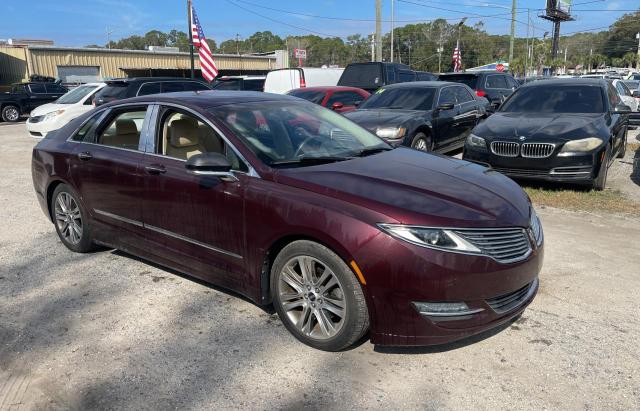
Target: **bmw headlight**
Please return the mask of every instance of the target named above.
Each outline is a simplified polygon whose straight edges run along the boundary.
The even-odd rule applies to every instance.
[[[533,207],[531,207],[530,226],[531,230],[533,233],[537,246],[541,246],[543,239],[543,232],[542,228],[541,223],[538,216]]]
[[[565,143],[560,151],[561,153],[572,152],[586,152],[591,151],[601,146],[604,142],[600,138],[594,137],[584,138],[584,139],[569,141]]]
[[[44,117],[43,121],[47,121],[52,119],[59,115],[63,114],[66,111],[63,109],[59,110],[47,113]]]
[[[377,136],[384,139],[397,139],[403,137],[407,130],[403,127],[380,127],[382,128],[377,128],[376,133]]]
[[[385,224],[381,223],[377,225],[385,232],[397,238],[413,244],[429,248],[444,250],[463,252],[476,253],[480,254],[482,251],[452,231],[447,229],[432,228],[428,227],[414,226],[394,224]]]
[[[467,139],[466,142],[467,145],[473,148],[486,149],[487,147],[485,139],[481,137],[474,134],[470,134]]]

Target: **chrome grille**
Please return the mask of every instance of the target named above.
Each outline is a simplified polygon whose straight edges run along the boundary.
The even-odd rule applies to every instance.
[[[522,157],[531,158],[545,158],[550,156],[553,152],[555,148],[555,144],[545,143],[522,143],[521,153]]]
[[[497,313],[501,314],[512,310],[523,304],[532,294],[536,288],[538,280],[537,279],[522,288],[510,293],[486,300],[487,304]]]
[[[531,245],[525,230],[521,228],[506,228],[502,229],[471,229],[457,230],[455,231],[470,243],[479,248],[482,252],[500,262],[505,263],[511,263],[523,260],[528,257],[531,252]]]
[[[515,142],[495,141],[491,143],[491,151],[495,154],[500,156],[513,157],[518,157],[520,150],[520,145]]]

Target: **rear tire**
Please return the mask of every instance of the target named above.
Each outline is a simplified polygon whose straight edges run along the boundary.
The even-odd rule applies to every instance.
[[[611,153],[611,147],[609,144],[606,149],[604,158],[599,168],[598,174],[596,178],[593,183],[593,189],[597,191],[602,191],[605,189],[608,172],[609,164],[609,160]]]
[[[413,138],[411,143],[411,147],[419,151],[428,152],[433,150],[433,142],[431,137],[426,134],[422,132],[418,132]]]
[[[58,235],[62,243],[69,249],[74,252],[83,253],[93,251],[99,248],[93,243],[92,234],[92,226],[88,215],[81,202],[76,192],[69,186],[65,184],[60,184],[55,190],[52,196],[52,200],[50,206],[50,212]]]
[[[290,243],[277,255],[271,270],[270,288],[274,307],[285,327],[300,341],[314,348],[327,351],[339,351],[351,346],[365,334],[369,327],[368,311],[362,289],[355,275],[339,256],[326,247],[311,241],[301,240]]]
[[[1,115],[3,121],[8,122],[16,122],[20,120],[20,110],[18,106],[12,105],[7,105],[2,108]]]

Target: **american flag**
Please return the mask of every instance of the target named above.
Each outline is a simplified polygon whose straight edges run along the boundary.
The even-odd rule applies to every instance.
[[[209,82],[212,82],[218,74],[218,70],[213,59],[212,53],[206,39],[198,18],[194,6],[191,10],[192,20],[191,25],[193,45],[198,48],[198,52],[200,63],[202,76]]]
[[[462,63],[461,56],[461,52],[459,46],[459,42],[457,42],[453,54],[453,66],[454,72],[460,72]]]

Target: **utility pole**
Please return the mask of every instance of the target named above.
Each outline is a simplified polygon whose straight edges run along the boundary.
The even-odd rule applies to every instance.
[[[391,41],[390,62],[394,62],[394,0],[391,0],[391,30],[390,37]]]
[[[194,59],[194,47],[193,43],[192,20],[192,4],[191,0],[187,0],[188,12],[188,28],[189,38],[190,60],[190,75],[192,79],[195,78]]]
[[[527,25],[526,46],[525,62],[524,69],[524,82],[526,82],[527,74],[528,74],[529,52],[529,44],[530,26],[529,28],[530,22],[530,10],[531,9],[527,8]]]
[[[564,56],[564,61],[563,74],[566,74],[567,56],[568,51],[568,47],[566,46],[565,45]]]
[[[516,0],[512,0],[511,21],[510,37],[509,58],[509,69],[511,70],[514,51],[515,30],[516,10],[517,6],[516,4]]]
[[[441,66],[442,54],[443,50],[444,50],[442,46],[440,46],[437,48],[438,58],[438,73],[442,73]]]
[[[236,37],[236,47],[237,55],[240,55],[239,50],[239,34],[236,34],[235,39]]]
[[[382,62],[382,38],[381,15],[381,0],[375,0],[376,16],[376,22],[375,45],[375,61]]]
[[[639,70],[640,70],[640,33],[639,31],[636,35],[636,39],[638,39],[638,47],[637,56],[636,69]]]
[[[110,41],[111,43],[110,37],[113,32],[111,29],[110,31],[108,26],[106,27],[107,41],[107,48],[110,49],[112,49],[111,48]]]
[[[370,42],[371,44],[371,61],[374,62],[375,60],[375,34],[372,33]]]

